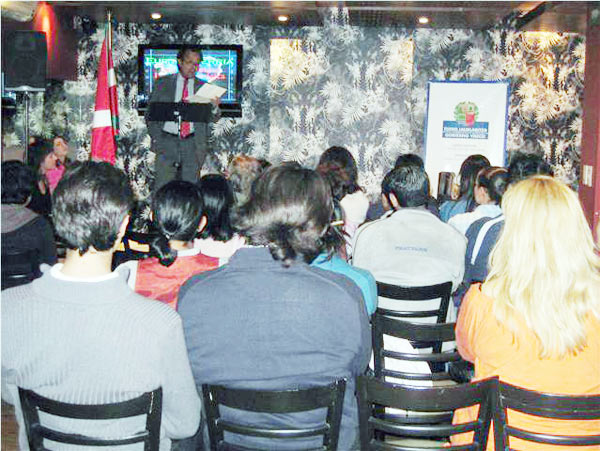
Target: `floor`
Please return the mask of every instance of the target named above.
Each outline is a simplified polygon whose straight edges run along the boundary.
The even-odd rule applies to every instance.
[[[17,434],[18,428],[14,414],[14,407],[2,401],[1,406],[1,451],[17,451]]]

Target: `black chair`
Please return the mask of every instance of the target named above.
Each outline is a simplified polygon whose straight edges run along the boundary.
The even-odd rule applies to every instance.
[[[501,382],[498,386],[497,406],[494,413],[495,450],[509,450],[509,438],[513,437],[543,444],[569,446],[600,445],[600,431],[592,436],[579,436],[557,435],[522,430],[507,423],[507,409],[545,418],[564,420],[600,420],[600,395],[578,396],[561,395],[544,393],[529,390]]]
[[[468,450],[485,450],[492,416],[496,378],[489,379],[473,383],[448,387],[430,388],[391,384],[369,376],[359,376],[357,384],[358,396],[361,450],[386,450],[415,451],[422,449],[444,451],[453,449]],[[445,414],[460,408],[476,405],[480,406],[477,419],[469,423],[453,425],[449,423],[439,424],[417,424],[403,416],[383,413],[383,408],[388,407],[423,412],[438,412]],[[446,438],[452,435],[465,432],[474,432],[474,439],[472,445],[450,446],[433,446],[428,445],[421,447],[414,443],[406,445],[387,441],[387,434],[397,437],[406,437],[417,439],[436,437]]]
[[[452,381],[451,377],[445,369],[446,363],[460,361],[461,357],[456,350],[442,351],[443,342],[453,342],[455,338],[455,323],[437,324],[418,324],[391,318],[376,312],[372,318],[372,338],[374,357],[374,370],[375,376],[381,379],[388,377],[401,379],[407,383],[411,381]],[[428,362],[431,373],[424,372],[420,373],[394,370],[386,368],[385,358],[393,359],[403,362]],[[412,353],[393,351],[384,347],[384,335],[395,337],[408,340],[418,352]],[[431,348],[431,352],[425,352],[425,348]]]
[[[60,443],[87,446],[116,446],[144,442],[144,451],[155,451],[159,450],[162,399],[162,388],[146,393],[134,399],[122,402],[100,405],[79,405],[60,402],[43,397],[30,390],[19,388],[19,393],[30,450],[45,450],[43,442],[45,438]],[[39,411],[55,416],[73,419],[87,419],[94,420],[126,418],[141,415],[146,415],[146,425],[145,430],[126,437],[116,438],[102,438],[62,432],[48,428],[40,423]]]
[[[446,320],[452,289],[452,282],[447,282],[437,285],[414,287],[404,287],[381,282],[377,282],[377,289],[379,297],[397,300],[399,309],[391,309],[377,308],[378,312],[387,316],[410,319],[418,319],[419,322],[423,322],[422,318],[429,318],[434,317],[436,323],[444,323]],[[439,306],[436,308],[419,309],[418,302],[427,302],[428,308],[432,303],[426,301],[431,301],[439,299]],[[415,302],[415,309],[406,310],[406,302]]]
[[[338,441],[346,382],[343,378],[329,385],[304,389],[277,391],[252,390],[227,388],[223,386],[203,384],[202,389],[203,397],[207,418],[211,450],[231,450],[242,449],[246,450],[254,448],[240,447],[227,443],[224,438],[224,431],[244,436],[259,437],[274,439],[293,439],[318,436],[323,435],[323,446],[316,449],[329,450],[336,450]],[[278,414],[308,411],[327,407],[326,417],[320,426],[311,428],[299,428],[291,426],[287,428],[268,428],[236,423],[220,418],[219,405],[251,412]]]
[[[1,256],[1,278],[2,290],[28,283],[41,276],[39,251],[36,249],[24,249],[13,250],[3,249]]]

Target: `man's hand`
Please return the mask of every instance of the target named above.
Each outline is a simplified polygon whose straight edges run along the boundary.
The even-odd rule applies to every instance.
[[[219,98],[218,96],[213,98],[209,101],[213,104],[214,107],[218,108],[220,104],[220,97]]]

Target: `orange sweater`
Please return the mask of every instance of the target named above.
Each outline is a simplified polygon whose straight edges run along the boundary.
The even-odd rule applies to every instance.
[[[550,393],[580,395],[600,394],[600,320],[592,314],[588,316],[586,324],[587,345],[581,352],[561,358],[554,357],[543,360],[539,358],[540,345],[536,336],[527,326],[523,317],[516,318],[519,333],[515,336],[506,328],[497,321],[492,310],[493,300],[482,293],[480,283],[471,286],[462,304],[456,326],[456,340],[459,352],[467,360],[474,362],[476,380],[498,375],[501,380],[527,389]],[[525,429],[556,434],[585,435],[597,434],[600,430],[600,421],[579,420],[575,421],[541,419],[531,416],[509,411],[508,420],[510,424]],[[511,438],[510,447],[524,451],[535,450],[561,450],[574,448],[562,446],[540,445],[527,441]],[[477,406],[455,411],[454,423],[463,423],[475,418]],[[452,438],[452,444],[472,443],[472,433],[457,435]],[[491,429],[487,450],[493,450],[493,433]],[[587,450],[600,448],[599,446],[576,447]]]

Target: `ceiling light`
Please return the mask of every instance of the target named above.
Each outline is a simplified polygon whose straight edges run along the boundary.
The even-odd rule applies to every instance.
[[[422,16],[418,18],[418,22],[421,24],[425,24],[429,23],[429,18],[424,16]]]
[[[162,14],[161,14],[157,12],[153,12],[155,13],[151,13],[151,18],[155,20],[158,20],[162,18]]]
[[[278,21],[283,22],[287,22],[289,20],[289,16],[285,15],[279,15],[277,18]]]

